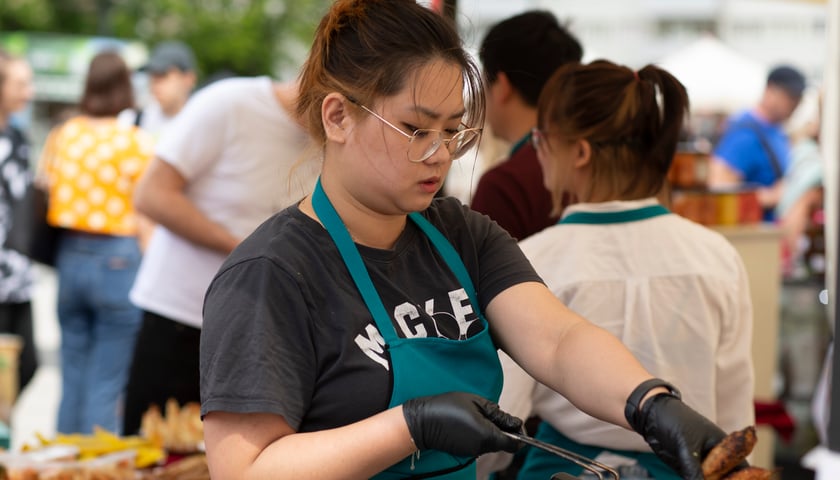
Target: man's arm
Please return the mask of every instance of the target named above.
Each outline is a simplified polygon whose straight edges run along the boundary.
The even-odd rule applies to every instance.
[[[710,188],[720,188],[737,186],[743,184],[743,178],[742,174],[728,165],[725,160],[718,157],[713,157],[710,161],[707,184]],[[760,187],[756,189],[756,192],[759,203],[763,208],[771,208],[775,206],[780,199],[783,187],[783,180],[781,179],[768,187]]]
[[[741,173],[733,168],[723,159],[714,155],[710,160],[709,166],[707,183],[709,187],[724,187],[738,185],[742,183],[743,177]]]
[[[227,254],[234,249],[240,240],[234,236],[224,227],[208,218],[184,193],[188,182],[177,169],[159,157],[155,157],[137,184],[134,195],[135,208],[142,214],[176,234],[198,245]]]

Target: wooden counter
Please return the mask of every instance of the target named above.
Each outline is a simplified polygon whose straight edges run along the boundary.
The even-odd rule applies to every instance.
[[[754,317],[752,350],[755,374],[755,399],[768,402],[776,400],[774,392],[774,381],[777,369],[777,359],[779,339],[779,300],[781,284],[781,255],[780,250],[781,232],[776,226],[765,224],[746,226],[721,226],[712,228],[726,237],[742,257],[749,278]],[[773,468],[775,437],[773,429],[766,426],[758,426],[758,442],[754,451],[752,460],[755,465],[767,468]]]

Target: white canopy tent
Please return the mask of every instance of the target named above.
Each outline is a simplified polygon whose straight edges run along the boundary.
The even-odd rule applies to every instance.
[[[736,51],[712,35],[707,34],[668,55],[655,63],[668,71],[684,84],[688,92],[692,111],[696,113],[730,113],[743,108],[749,108],[757,102],[766,84],[766,77],[769,70],[767,66]]]

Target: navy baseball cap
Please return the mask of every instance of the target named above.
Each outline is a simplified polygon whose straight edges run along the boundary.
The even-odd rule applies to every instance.
[[[803,74],[797,69],[791,66],[785,65],[781,65],[772,69],[769,74],[767,80],[767,84],[777,86],[783,90],[793,98],[801,98],[806,87],[806,80]]]
[[[195,71],[196,65],[194,54],[191,48],[182,42],[178,41],[166,41],[157,45],[154,49],[147,64],[143,66],[140,70],[154,74],[160,74],[168,72],[171,68],[176,68],[182,71]]]

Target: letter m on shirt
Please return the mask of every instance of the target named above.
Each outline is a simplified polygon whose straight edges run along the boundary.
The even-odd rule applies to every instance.
[[[385,343],[384,339],[373,324],[368,324],[365,328],[366,335],[360,334],[355,337],[355,342],[360,348],[364,354],[381,365],[387,370],[389,370],[389,363],[385,356]]]

